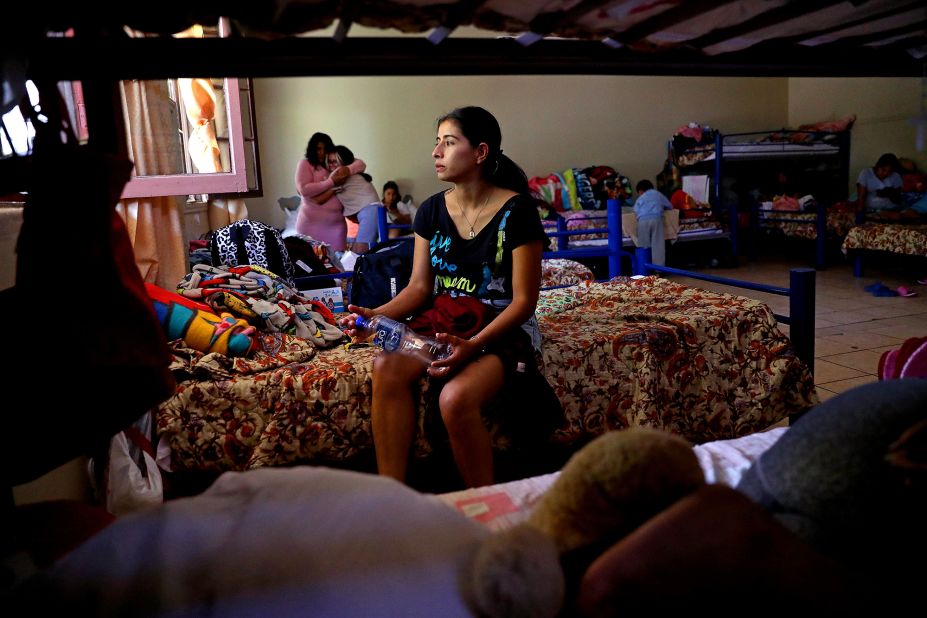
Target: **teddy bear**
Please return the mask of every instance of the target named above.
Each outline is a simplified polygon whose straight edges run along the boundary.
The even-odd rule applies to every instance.
[[[463,571],[463,590],[474,615],[486,617],[622,616],[702,610],[779,616],[796,610],[822,615],[859,616],[899,613],[916,602],[922,571],[911,565],[927,553],[927,491],[927,379],[903,378],[861,385],[823,402],[797,420],[747,467],[735,486],[706,482],[692,445],[679,436],[653,429],[637,428],[606,433],[587,444],[572,457],[523,523],[488,537],[475,548]]]
[[[478,616],[540,618],[557,616],[568,596],[573,595],[569,572],[579,573],[590,559],[655,515],[705,483],[704,474],[690,444],[680,436],[649,428],[634,428],[624,431],[608,432],[594,439],[573,455],[525,522],[488,538],[470,559],[464,587],[468,601]]]

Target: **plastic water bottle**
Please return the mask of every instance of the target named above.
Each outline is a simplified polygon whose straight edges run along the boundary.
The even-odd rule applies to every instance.
[[[417,333],[402,323],[382,315],[375,315],[368,318],[361,316],[356,317],[355,328],[367,336],[373,334],[373,343],[387,351],[404,353],[414,356],[426,364],[448,357],[452,351],[450,344],[439,342],[432,338]]]

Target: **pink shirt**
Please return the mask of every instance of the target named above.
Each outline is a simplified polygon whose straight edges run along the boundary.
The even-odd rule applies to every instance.
[[[343,213],[343,206],[336,195],[321,204],[315,201],[314,197],[336,186],[329,177],[330,173],[327,169],[320,166],[314,166],[304,158],[298,162],[295,177],[296,188],[301,197],[301,202],[296,221],[296,232],[328,244],[336,251],[345,251],[347,228]],[[366,166],[362,160],[358,159],[348,166],[352,174],[359,173],[365,170]]]

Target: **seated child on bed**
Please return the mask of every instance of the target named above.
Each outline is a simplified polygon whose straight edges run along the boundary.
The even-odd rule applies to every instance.
[[[402,225],[411,225],[414,219],[417,208],[412,201],[411,196],[406,196],[405,200],[402,199],[398,185],[395,181],[391,180],[384,183],[381,201],[387,211],[387,216],[389,224]],[[389,238],[395,238],[413,233],[410,229],[389,229]]]
[[[638,197],[634,202],[633,208],[637,221],[637,230],[638,246],[643,248],[650,247],[652,251],[652,263],[658,265],[665,265],[665,237],[663,211],[673,209],[672,203],[661,193],[655,189],[653,183],[646,179],[637,182],[636,189]]]
[[[860,173],[857,180],[857,212],[875,212],[897,209],[901,204],[901,190],[903,183],[901,176],[898,172],[899,164],[897,157],[891,153],[882,154],[873,167],[863,169]]]

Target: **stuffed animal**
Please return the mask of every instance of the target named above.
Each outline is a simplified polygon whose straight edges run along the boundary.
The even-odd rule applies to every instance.
[[[719,613],[742,612],[745,607],[761,615],[782,615],[799,607],[807,614],[856,616],[900,614],[917,602],[924,570],[911,565],[927,553],[927,403],[927,379],[901,378],[861,385],[823,402],[805,414],[748,467],[735,488],[720,483],[706,484],[694,451],[684,439],[654,430],[634,429],[603,434],[575,454],[523,524],[480,542],[465,571],[464,586],[472,609],[478,616],[551,617],[574,611],[589,616],[664,614],[689,611],[710,599],[725,599]]]
[[[552,486],[544,495],[527,521],[511,529],[491,536],[479,547],[470,561],[464,588],[471,604],[478,616],[540,618],[558,615],[573,585],[567,570],[583,571],[589,560],[659,512],[705,484],[704,474],[690,444],[679,436],[647,428],[635,428],[624,431],[609,432],[594,439],[569,460]]]

